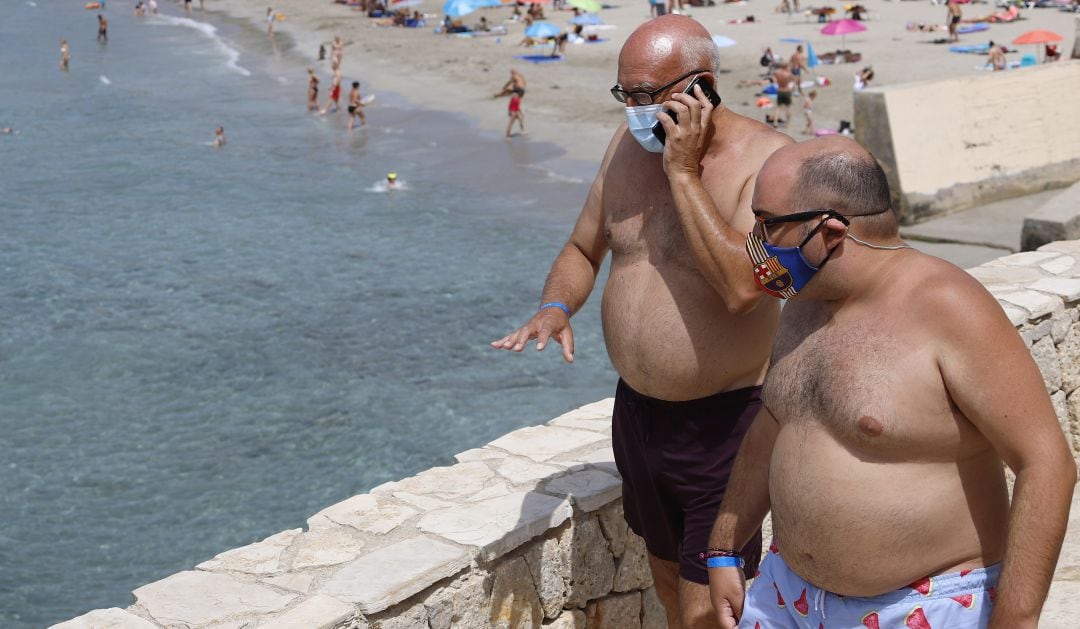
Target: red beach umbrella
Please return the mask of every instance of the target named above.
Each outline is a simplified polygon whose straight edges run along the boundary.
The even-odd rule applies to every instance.
[[[1051,31],[1043,30],[1034,30],[1023,34],[1012,41],[1013,45],[1042,44],[1059,41],[1063,41],[1063,37]]]
[[[846,34],[865,31],[868,29],[862,22],[850,19],[843,19],[831,22],[822,29],[821,33],[825,35],[836,35],[838,34],[842,36],[842,47],[846,49]]]

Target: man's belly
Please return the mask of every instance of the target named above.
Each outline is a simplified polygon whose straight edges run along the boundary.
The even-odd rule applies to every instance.
[[[636,391],[649,396],[672,401],[696,399],[720,392],[760,384],[766,369],[779,312],[774,300],[764,300],[755,311],[747,315],[731,315],[721,298],[697,273],[675,266],[658,271],[654,266],[642,262],[631,265],[613,264],[605,289],[602,308],[605,340],[611,361],[622,378]]]
[[[770,494],[776,538],[785,561],[798,575],[824,589],[847,596],[876,596],[902,587],[922,577],[995,563],[1002,558],[1008,508],[1008,500],[1000,461],[991,452],[960,462],[866,462],[852,455],[819,426],[785,425],[778,436],[770,464]]]

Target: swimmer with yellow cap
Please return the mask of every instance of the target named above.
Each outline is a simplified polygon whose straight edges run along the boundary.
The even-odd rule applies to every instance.
[[[395,172],[391,172],[387,174],[387,189],[397,189],[399,186],[397,179],[399,178]]]

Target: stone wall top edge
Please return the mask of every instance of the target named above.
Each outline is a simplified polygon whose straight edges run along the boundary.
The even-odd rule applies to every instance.
[[[1033,324],[1060,314],[1064,310],[1080,306],[1080,240],[1050,242],[1037,250],[1008,255],[966,270],[987,288],[1002,306],[1013,325],[1019,328],[1028,324]]]

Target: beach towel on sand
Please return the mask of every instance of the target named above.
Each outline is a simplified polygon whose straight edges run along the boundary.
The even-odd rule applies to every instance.
[[[553,57],[549,55],[518,55],[514,58],[533,63],[542,63],[562,61],[563,57]]]

